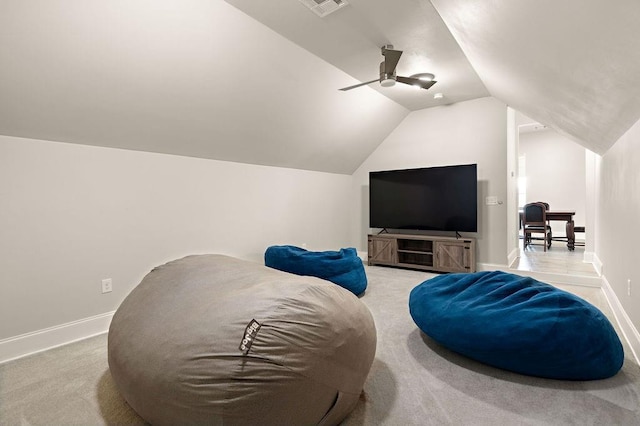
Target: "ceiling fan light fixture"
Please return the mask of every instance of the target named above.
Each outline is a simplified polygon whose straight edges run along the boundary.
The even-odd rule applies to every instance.
[[[409,77],[420,79],[418,80],[427,81],[432,81],[435,79],[435,75],[431,73],[420,73],[412,75]]]
[[[380,81],[381,86],[386,87],[390,87],[395,85],[396,84],[396,80],[392,78],[386,78]]]
[[[399,76],[396,73],[396,68],[403,51],[394,50],[392,45],[386,45],[381,47],[381,53],[384,59],[380,64],[379,79],[364,82],[339,89],[345,91],[370,84],[378,81],[381,87],[389,87],[394,86],[396,82],[417,87],[422,89],[427,90],[437,83],[434,79],[436,77],[431,73],[425,73],[415,74],[411,77]]]

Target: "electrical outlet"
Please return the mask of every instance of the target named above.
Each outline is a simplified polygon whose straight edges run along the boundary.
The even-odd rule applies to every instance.
[[[107,293],[112,291],[112,279],[110,278],[106,279],[103,279],[102,282],[102,294]]]
[[[628,279],[627,282],[627,290],[628,296],[631,296],[631,279]]]

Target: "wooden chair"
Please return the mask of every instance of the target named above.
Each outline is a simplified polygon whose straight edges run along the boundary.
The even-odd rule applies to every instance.
[[[550,210],[550,204],[546,202],[542,201],[536,201],[536,203],[540,203],[544,205],[547,212],[548,211]],[[550,227],[551,225],[551,224],[549,220],[547,220],[547,223]],[[550,244],[549,245],[550,247]]]
[[[551,246],[552,236],[552,230],[546,218],[546,213],[547,209],[544,203],[537,202],[535,203],[530,203],[525,205],[523,211],[524,248],[525,247],[533,242],[532,233],[540,233],[544,235],[544,251]]]
[[[536,201],[536,203],[539,203],[544,204],[544,205],[547,211],[548,210],[550,209],[550,207],[549,203],[541,201]]]

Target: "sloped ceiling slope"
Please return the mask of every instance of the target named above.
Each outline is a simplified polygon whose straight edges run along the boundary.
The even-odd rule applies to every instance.
[[[221,0],[64,0],[8,0],[0,3],[0,134],[22,137],[190,156],[248,163],[348,174],[353,172],[410,111],[374,90],[340,92],[335,89],[352,81],[347,74],[269,29]]]
[[[348,92],[375,90],[411,110],[416,110],[488,96],[489,93],[433,6],[428,1],[408,0],[348,0],[348,5],[321,18],[312,12],[298,0],[225,0],[285,37],[352,76],[333,88],[333,90],[379,78],[379,63],[384,59],[381,53],[381,46],[389,44],[404,52],[397,66],[397,74],[403,76],[426,72],[435,74],[437,82],[430,90],[419,90],[404,84],[397,84],[391,87],[383,87],[377,82]],[[434,93],[442,93],[444,98],[434,99]]]
[[[492,95],[535,120],[552,128],[597,153],[604,154],[640,117],[640,2],[633,0],[600,1],[566,0],[509,1],[505,0],[430,0],[437,10]]]

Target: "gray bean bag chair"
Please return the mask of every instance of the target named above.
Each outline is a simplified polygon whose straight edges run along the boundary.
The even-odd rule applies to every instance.
[[[153,269],[123,302],[114,315],[108,334],[108,361],[111,374],[117,387],[127,402],[139,415],[152,424],[275,425],[331,425],[340,423],[356,405],[375,355],[376,331],[372,316],[364,304],[350,292],[325,280],[294,275],[260,265],[220,255],[198,255],[176,260]]]

